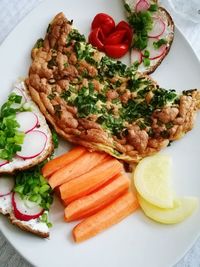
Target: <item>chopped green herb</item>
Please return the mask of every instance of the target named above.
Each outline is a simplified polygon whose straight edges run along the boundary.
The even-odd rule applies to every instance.
[[[148,67],[149,65],[150,67],[150,59],[148,58],[144,58],[143,60],[144,66]]]
[[[158,41],[153,43],[153,45],[155,49],[159,49],[162,45],[167,44],[167,40],[165,39],[161,39]]]
[[[148,10],[151,12],[156,12],[158,9],[158,5],[156,4],[151,4]]]
[[[16,183],[13,191],[19,193],[22,199],[26,199],[30,201],[36,202],[39,205],[46,210],[50,210],[49,209],[53,201],[53,199],[52,190],[48,184],[47,180],[41,175],[41,169],[44,163],[42,163],[29,170],[17,173],[15,177]]]
[[[144,57],[149,58],[150,54],[151,53],[147,50],[145,50],[144,53]]]
[[[38,39],[34,46],[34,48],[39,48],[43,47],[43,42],[45,41],[41,38],[39,39]]]

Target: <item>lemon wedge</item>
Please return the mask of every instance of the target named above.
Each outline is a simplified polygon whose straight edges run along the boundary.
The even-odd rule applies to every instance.
[[[134,172],[134,182],[136,189],[141,196],[146,200],[152,204],[161,208],[173,208],[174,193],[172,189],[170,172],[171,168],[171,159],[168,155],[158,154],[158,155],[147,157],[141,160],[137,166]]]
[[[147,202],[145,199],[138,195],[138,200],[141,207],[145,214],[150,218],[160,223],[167,224],[173,224],[181,222],[192,214],[197,207],[198,207],[199,199],[195,197],[186,197],[174,199],[174,203],[173,208],[164,209],[162,208],[157,207]]]

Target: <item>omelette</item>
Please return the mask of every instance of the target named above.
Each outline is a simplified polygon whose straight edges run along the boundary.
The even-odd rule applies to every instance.
[[[185,91],[180,94],[175,91],[162,88],[149,76],[139,73],[133,65],[129,67],[119,61],[115,61],[99,51],[88,43],[83,35],[78,32],[73,26],[73,21],[68,20],[63,13],[59,13],[48,26],[45,38],[37,41],[31,53],[32,61],[26,83],[33,99],[49,122],[60,136],[72,143],[84,146],[91,151],[103,151],[130,164],[136,163],[142,158],[155,153],[166,147],[192,129],[194,124],[196,113],[200,106],[200,92],[196,89]]]

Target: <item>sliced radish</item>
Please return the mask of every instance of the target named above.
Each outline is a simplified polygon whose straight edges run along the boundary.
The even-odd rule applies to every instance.
[[[22,158],[24,159],[28,159],[33,158],[37,156],[42,153],[42,152],[45,148],[45,147],[47,140],[47,135],[43,132],[38,130],[34,130],[29,132],[25,135],[23,144],[22,145],[21,151],[17,152],[17,155]]]
[[[132,49],[131,52],[131,64],[135,63],[137,60],[139,64],[142,62],[142,55],[141,51],[140,51],[136,49]]]
[[[4,159],[0,159],[0,167],[8,163],[9,161]]]
[[[153,26],[152,30],[148,32],[148,37],[158,37],[164,33],[166,26],[165,22],[160,18],[156,17],[153,17]]]
[[[136,5],[136,12],[140,12],[145,11],[149,9],[150,5],[149,1],[145,0],[140,0]]]
[[[152,60],[153,60],[162,56],[166,51],[166,49],[167,45],[165,44],[163,44],[160,48],[156,49],[155,48],[153,44],[154,42],[158,42],[159,39],[157,38],[149,38],[148,40],[148,44],[146,49],[142,51],[142,55],[144,56],[144,51],[147,50],[148,50],[150,54],[149,59]]]
[[[27,204],[26,205],[27,200],[23,200],[18,193],[13,193],[12,198],[12,202],[14,214],[17,219],[24,221],[29,221],[29,220],[38,218],[39,216],[43,214],[44,210],[38,204],[34,203],[33,204],[32,206],[30,203],[29,208]],[[31,202],[30,200],[29,202]]]
[[[8,195],[12,190],[15,184],[14,178],[13,177],[4,175],[5,176],[1,176],[0,179],[0,197]]]
[[[16,93],[15,94],[22,97],[21,100],[21,102],[19,103],[14,103],[10,106],[14,109],[18,109],[22,107],[25,103],[26,102],[26,98],[22,90],[16,87],[16,88],[13,89],[12,93]]]
[[[36,114],[32,112],[28,111],[24,112],[21,112],[16,115],[16,119],[20,126],[18,129],[20,131],[27,133],[35,128],[38,124],[38,118]]]

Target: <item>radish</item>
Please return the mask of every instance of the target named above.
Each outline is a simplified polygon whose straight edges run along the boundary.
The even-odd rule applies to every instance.
[[[13,177],[4,175],[5,176],[1,176],[0,179],[0,197],[8,195],[12,190],[14,188],[15,182]]]
[[[158,37],[162,35],[164,33],[166,26],[165,22],[160,18],[156,17],[153,17],[153,26],[152,30],[148,32],[148,37]]]
[[[22,158],[25,159],[30,159],[35,157],[42,153],[42,152],[45,148],[47,140],[47,135],[43,132],[38,130],[34,130],[25,134],[24,141],[21,148],[21,151],[17,152],[17,155]]]
[[[44,209],[37,204],[37,203],[26,200],[23,200],[18,193],[13,193],[12,198],[12,203],[14,214],[16,218],[22,221],[28,221],[32,219],[36,219],[43,214],[44,210]],[[27,202],[31,202],[31,204],[27,206]]]
[[[150,5],[149,1],[145,0],[140,0],[136,5],[136,12],[140,12],[145,11],[149,9]]]
[[[0,167],[8,163],[8,160],[2,159],[0,159]]]
[[[142,51],[142,55],[144,56],[144,51],[147,50],[148,50],[150,54],[149,59],[152,60],[156,59],[162,56],[166,51],[167,45],[165,44],[163,44],[160,48],[156,49],[153,44],[154,42],[158,42],[160,40],[157,38],[149,38],[148,40],[148,44],[146,49]]]
[[[25,103],[26,102],[26,98],[22,90],[21,89],[16,87],[16,88],[13,89],[12,93],[16,93],[15,94],[22,97],[21,100],[21,102],[19,103],[14,103],[10,106],[14,109],[18,109],[22,107]]]
[[[142,55],[141,51],[140,51],[136,49],[132,49],[131,52],[131,64],[135,63],[137,60],[140,65],[142,61]]]
[[[38,118],[36,114],[32,112],[28,111],[24,112],[21,112],[17,114],[16,115],[16,119],[20,126],[18,129],[20,131],[27,133],[35,128],[38,124]]]

